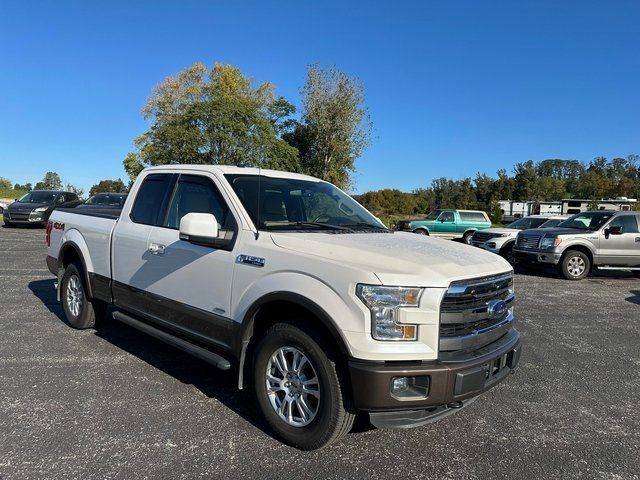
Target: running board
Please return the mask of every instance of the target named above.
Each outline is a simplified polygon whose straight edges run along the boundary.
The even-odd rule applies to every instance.
[[[136,319],[129,315],[116,310],[113,314],[113,318],[141,331],[162,341],[186,352],[204,361],[213,365],[221,370],[229,370],[231,366],[230,362],[226,359],[210,351],[168,333]]]
[[[599,270],[625,270],[636,271],[640,271],[640,267],[625,267],[619,266],[621,267],[615,266],[597,266],[595,267]]]

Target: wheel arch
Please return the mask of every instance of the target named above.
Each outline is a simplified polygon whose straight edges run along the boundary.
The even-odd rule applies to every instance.
[[[60,246],[60,252],[58,256],[58,260],[59,270],[63,271],[69,264],[79,261],[82,267],[82,272],[85,282],[86,291],[89,298],[93,298],[91,287],[91,283],[89,277],[89,273],[85,259],[80,246],[72,240],[67,240]]]
[[[239,360],[239,367],[238,388],[242,389],[245,384],[244,380],[249,372],[248,369],[252,362],[253,351],[257,342],[263,333],[273,325],[285,319],[303,315],[312,319],[312,324],[321,334],[324,338],[337,346],[339,353],[346,356],[350,353],[346,342],[340,333],[339,329],[331,317],[320,305],[301,294],[285,291],[276,291],[264,295],[255,301],[247,311],[243,318],[240,330],[238,350],[240,351]],[[278,316],[272,315],[277,312]]]
[[[570,251],[579,251],[587,255],[591,264],[590,267],[592,270],[594,266],[594,254],[592,250],[585,245],[579,244],[574,244],[565,248],[562,254],[561,261],[565,259],[567,255]]]
[[[430,231],[429,231],[428,227],[422,226],[420,226],[415,228],[411,231],[414,233],[418,233],[419,230],[426,232],[426,235],[430,235]]]

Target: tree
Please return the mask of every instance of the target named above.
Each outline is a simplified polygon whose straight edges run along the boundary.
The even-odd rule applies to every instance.
[[[92,186],[89,192],[89,195],[92,196],[98,193],[108,192],[121,193],[126,192],[127,188],[121,179],[113,180],[106,179],[100,181],[96,184]]]
[[[66,191],[74,193],[78,195],[78,197],[82,197],[84,190],[80,187],[75,186],[71,183],[67,183],[66,186]]]
[[[301,170],[305,173],[318,177],[344,188],[351,186],[356,161],[369,144],[372,126],[366,109],[363,105],[364,101],[364,93],[360,82],[336,68],[324,70],[313,64],[308,69],[306,82],[302,89],[303,110],[301,123],[297,124],[293,132],[285,134],[283,138],[299,151]]]
[[[514,199],[518,201],[538,200],[537,177],[537,172],[533,161],[527,160],[529,161],[517,163],[514,168],[514,172],[515,188],[513,192]]]
[[[42,181],[36,183],[34,189],[39,190],[61,190],[63,185],[59,175],[55,172],[50,172],[46,173]]]
[[[33,188],[31,183],[27,183],[23,185],[19,184],[16,183],[13,188],[15,190],[22,190],[31,191],[32,189]]]
[[[144,118],[151,121],[151,128],[134,140],[136,151],[127,155],[123,162],[125,168],[132,181],[145,166],[183,163],[257,166],[297,171],[299,167],[296,149],[280,138],[279,133],[289,128],[288,118],[296,109],[282,97],[276,97],[273,84],[266,82],[254,87],[251,79],[243,75],[239,69],[230,65],[215,64],[211,71],[202,63],[195,64],[166,79],[156,87],[142,110]]]
[[[13,188],[12,187],[12,184],[10,180],[6,178],[2,177],[0,177],[0,188],[9,189]]]

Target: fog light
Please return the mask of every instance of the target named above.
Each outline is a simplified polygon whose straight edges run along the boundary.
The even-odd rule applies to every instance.
[[[409,389],[409,381],[408,377],[395,377],[392,381],[392,393],[396,394],[400,393],[405,392]]]
[[[408,400],[412,400],[423,399],[427,397],[429,393],[430,380],[430,376],[426,375],[424,376],[402,377],[393,377],[390,385],[391,395],[399,399]]]

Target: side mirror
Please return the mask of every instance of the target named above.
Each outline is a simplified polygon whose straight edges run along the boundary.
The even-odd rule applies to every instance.
[[[605,238],[608,238],[610,234],[611,235],[619,235],[623,233],[622,231],[622,227],[620,226],[612,226],[605,228],[604,232],[605,236]]]
[[[198,213],[192,212],[183,216],[180,221],[179,234],[180,239],[194,244],[216,248],[224,248],[228,247],[232,244],[233,236],[233,232],[219,231],[217,221],[214,215],[206,213]]]

